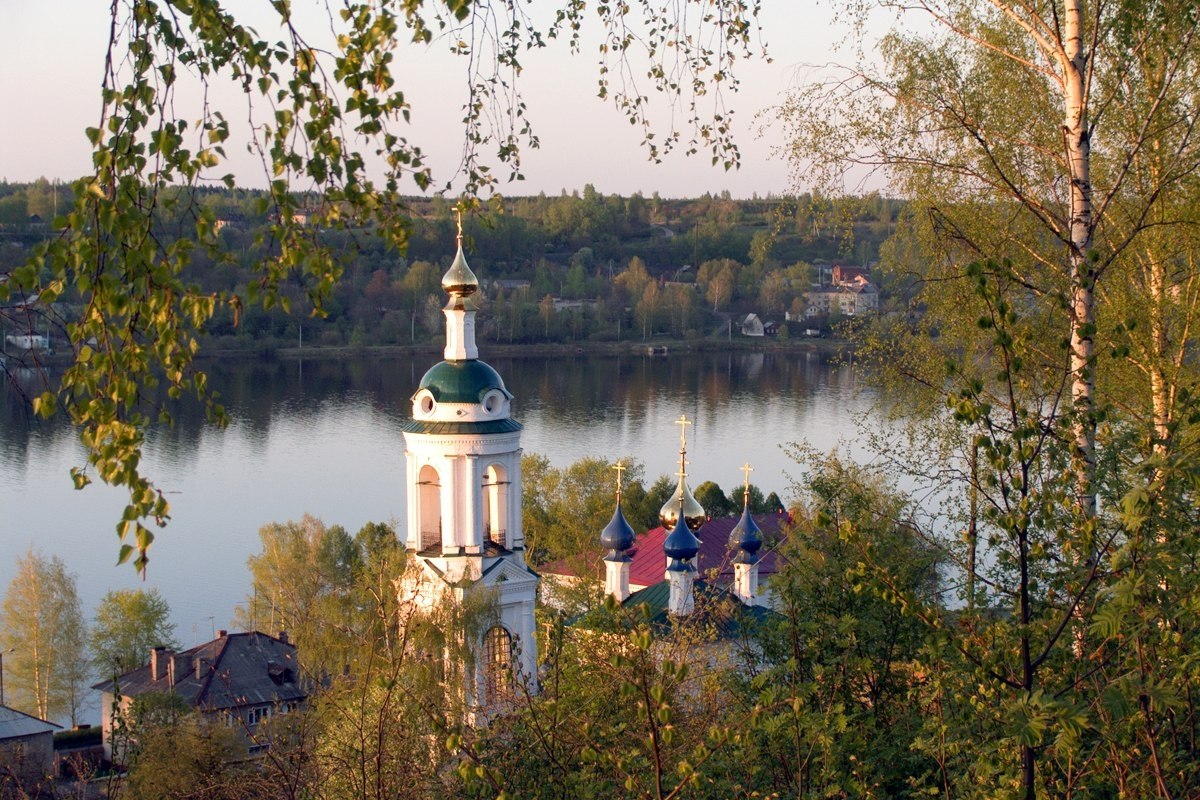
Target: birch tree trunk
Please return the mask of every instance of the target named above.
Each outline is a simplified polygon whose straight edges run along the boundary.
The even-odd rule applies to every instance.
[[[1096,275],[1089,256],[1094,228],[1092,202],[1091,157],[1087,86],[1089,54],[1084,43],[1083,0],[1069,0],[1065,4],[1064,48],[1059,58],[1064,99],[1063,133],[1070,184],[1069,232],[1070,236],[1069,264],[1071,281],[1070,350],[1069,364],[1073,407],[1072,424],[1075,448],[1076,501],[1080,517],[1087,522],[1096,515],[1095,472],[1096,468],[1094,398],[1095,314],[1094,304]]]

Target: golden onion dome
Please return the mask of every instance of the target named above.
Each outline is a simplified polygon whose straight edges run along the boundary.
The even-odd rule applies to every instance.
[[[688,487],[684,476],[680,476],[679,483],[675,491],[659,511],[659,519],[664,529],[669,531],[674,529],[680,517],[681,510],[685,525],[694,533],[700,529],[706,521],[706,511],[695,498]]]
[[[443,289],[453,297],[466,297],[475,293],[480,286],[478,280],[467,264],[461,245],[460,239],[457,254],[450,268],[442,278],[441,284]]]

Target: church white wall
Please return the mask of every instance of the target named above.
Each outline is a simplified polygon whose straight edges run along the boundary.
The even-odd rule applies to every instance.
[[[442,547],[448,552],[457,552],[460,547],[465,553],[476,554],[482,551],[485,524],[482,492],[486,470],[490,464],[498,464],[509,477],[505,492],[506,535],[509,549],[524,548],[520,507],[521,453],[518,432],[488,436],[406,434],[407,500],[407,524],[406,546],[419,551],[422,508],[420,477],[422,468],[429,465],[438,473],[440,485],[439,507],[442,524]]]

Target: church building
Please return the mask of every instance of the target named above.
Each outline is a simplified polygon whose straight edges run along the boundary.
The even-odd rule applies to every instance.
[[[705,579],[720,576],[717,569],[710,570],[711,575],[704,575],[697,565],[704,545],[701,536],[708,537],[706,512],[687,486],[687,458],[686,429],[691,423],[682,415],[677,422],[681,427],[677,489],[658,512],[663,532],[669,531],[661,541],[661,555],[667,560],[660,580],[631,592],[632,552],[638,542],[623,515],[619,477],[614,516],[600,534],[600,545],[609,552],[605,557],[605,593],[621,605],[647,604],[654,616],[681,618],[691,615],[696,609],[696,593],[703,592],[708,600],[730,599],[737,616],[761,617],[768,610],[760,595],[759,578],[764,533],[749,512],[749,463],[742,468],[746,475],[743,496],[743,512],[725,540],[710,539],[716,547],[709,549],[724,553],[733,573],[732,584],[725,588]],[[624,466],[617,464],[618,475]]]
[[[785,561],[778,548],[785,538],[784,527],[792,518],[784,512],[750,515],[749,464],[741,468],[746,474],[743,490],[743,509],[740,516],[710,518],[687,486],[686,463],[686,434],[681,434],[678,482],[674,492],[658,512],[659,525],[638,535],[624,518],[619,487],[612,519],[601,534],[594,562],[566,559],[540,566],[543,603],[562,610],[575,587],[599,582],[604,592],[623,604],[634,593],[640,597],[670,597],[669,588],[674,585],[676,602],[683,608],[693,601],[689,586],[701,581],[714,590],[726,591],[747,606],[774,608],[775,594],[770,583]],[[691,545],[687,535],[677,529],[681,518],[689,532],[697,539],[697,552],[687,558],[672,558],[667,551],[682,543],[686,551]],[[675,423],[685,428],[692,423],[683,416]],[[650,594],[641,593],[657,584],[663,584]],[[622,471],[626,468],[619,463],[614,469]]]
[[[611,520],[600,533],[599,544],[608,551],[603,560],[605,570],[604,593],[618,605],[637,612],[634,618],[668,639],[685,626],[690,631],[692,651],[688,657],[696,677],[712,670],[727,669],[762,660],[754,633],[777,614],[761,602],[758,584],[763,532],[749,512],[749,464],[742,468],[746,473],[742,515],[727,536],[715,544],[732,566],[733,580],[728,586],[715,581],[717,569],[703,575],[696,565],[705,538],[712,539],[705,511],[686,484],[686,416],[677,421],[682,426],[677,489],[658,512],[663,531],[668,531],[657,550],[657,581],[631,592],[630,572],[637,540],[621,508],[620,461],[615,468],[618,472],[617,503]],[[586,612],[571,622],[574,628],[587,631],[600,622],[594,612]],[[701,692],[697,683],[692,691]]]
[[[431,612],[452,603],[482,611],[482,618],[454,633],[468,638],[460,643],[472,652],[462,698],[470,713],[502,703],[521,685],[533,692],[538,688],[534,606],[539,577],[525,563],[522,511],[520,424],[511,417],[511,395],[497,371],[479,359],[475,338],[475,298],[480,285],[464,258],[460,218],[456,258],[441,282],[447,294],[444,359],[427,370],[412,398],[412,418],[403,426],[407,472],[407,549],[414,565],[400,587],[401,598]]]

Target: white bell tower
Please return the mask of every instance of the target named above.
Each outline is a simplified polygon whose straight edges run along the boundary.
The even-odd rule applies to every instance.
[[[456,258],[441,282],[450,299],[444,309],[447,333],[443,360],[427,370],[412,398],[412,419],[404,425],[407,474],[407,526],[406,547],[418,567],[401,588],[402,599],[415,598],[419,606],[435,610],[450,600],[484,599],[489,611],[480,632],[457,632],[476,640],[463,642],[474,653],[474,674],[464,676],[464,697],[469,711],[493,708],[506,702],[522,683],[535,692],[537,659],[534,608],[538,576],[525,565],[521,507],[521,425],[510,416],[511,395],[496,370],[477,358],[474,295],[479,285],[464,258],[460,215]]]

